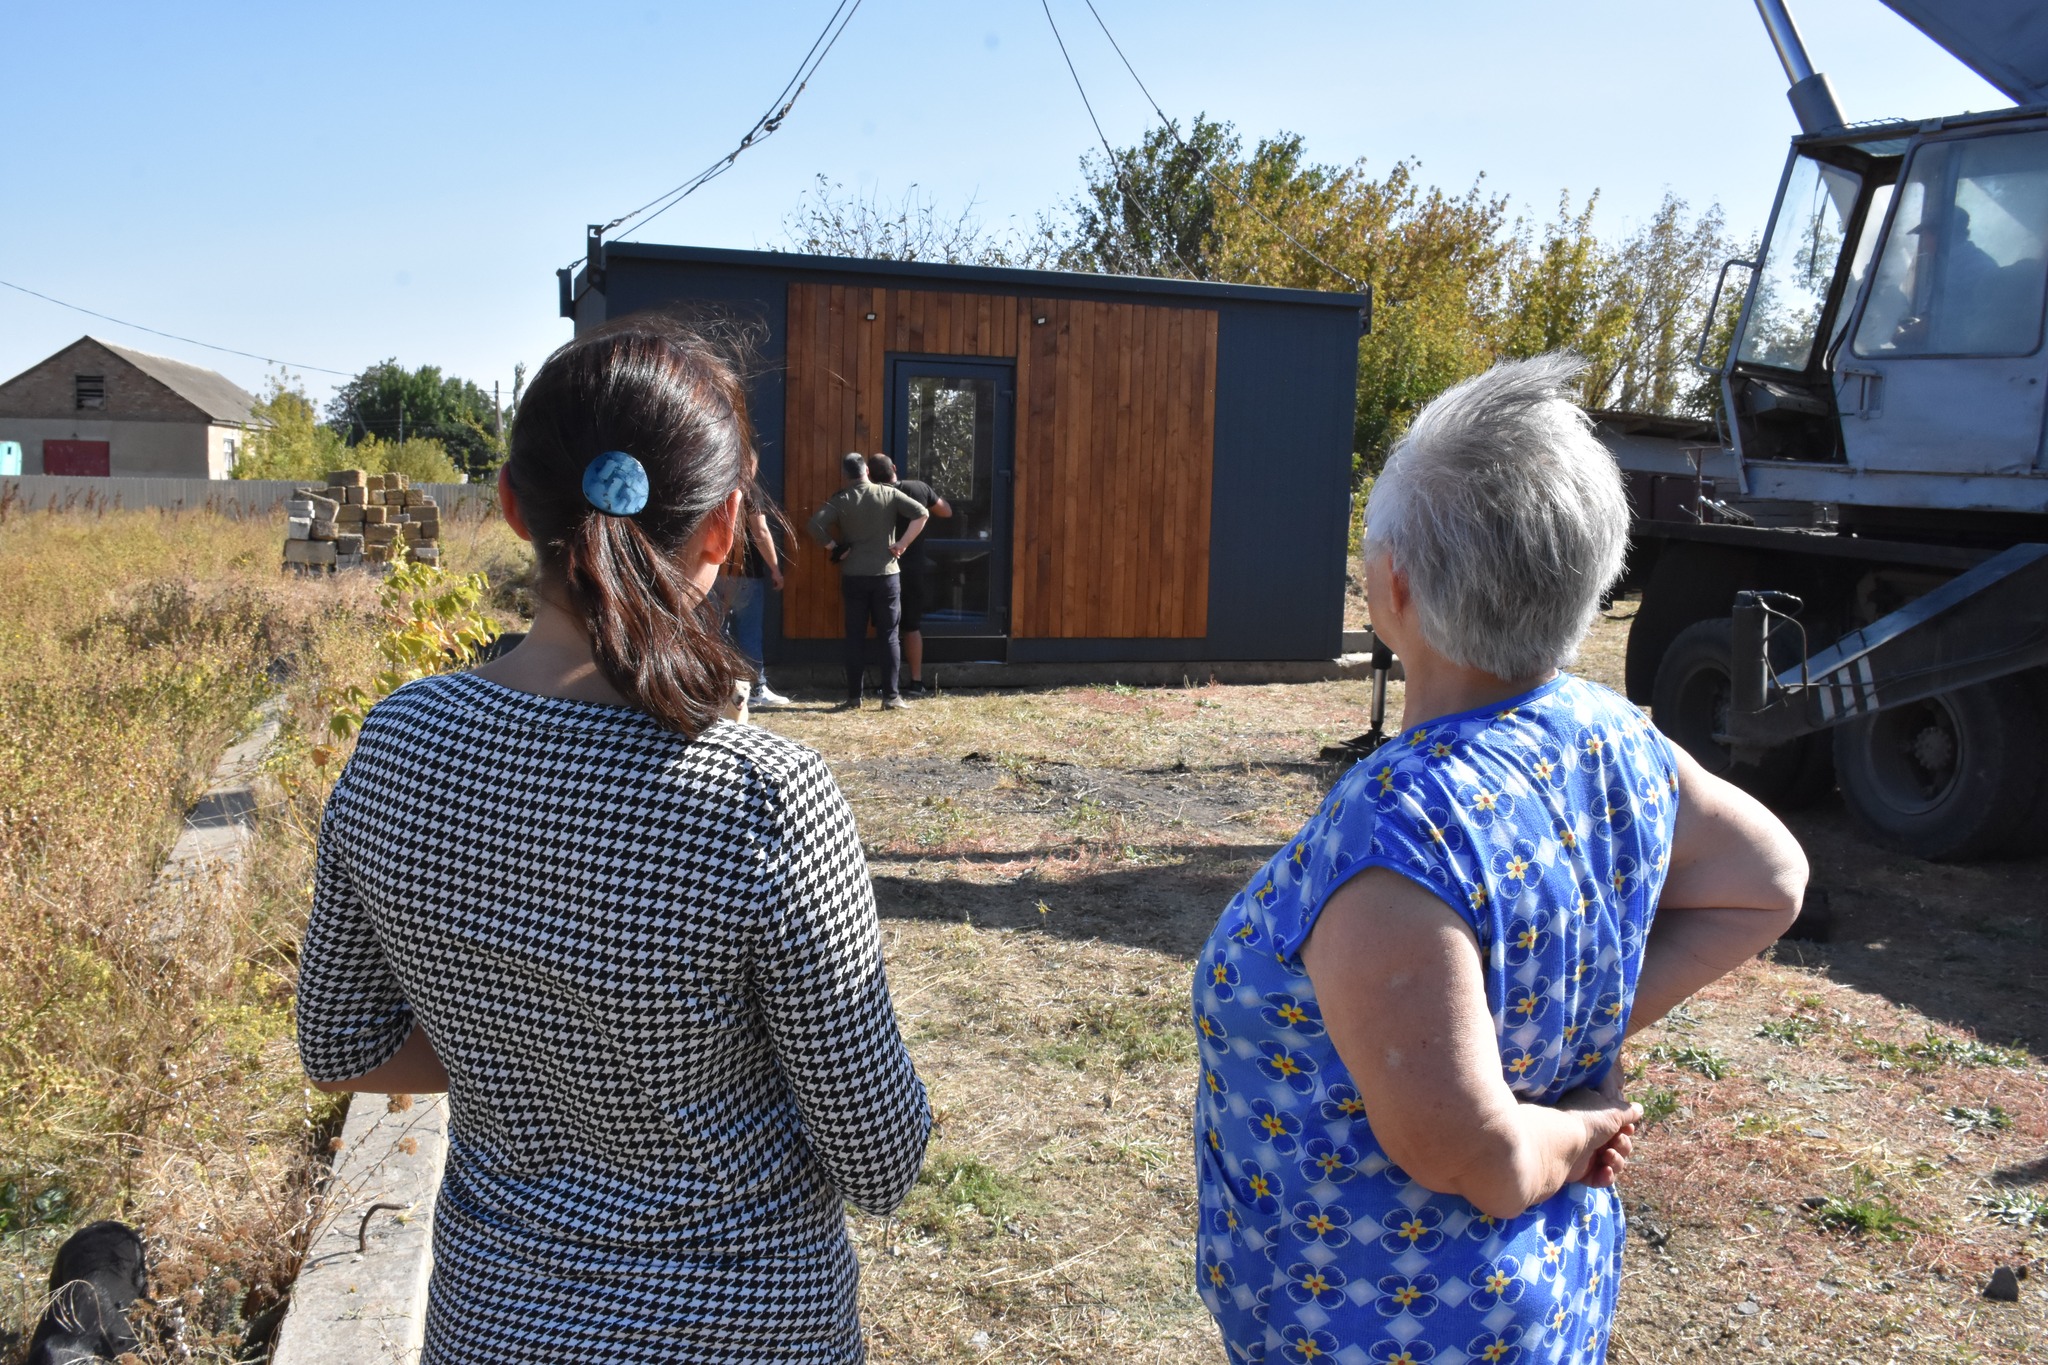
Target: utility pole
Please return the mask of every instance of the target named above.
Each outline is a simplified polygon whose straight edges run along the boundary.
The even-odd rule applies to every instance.
[[[494,414],[493,434],[495,438],[502,438],[502,406],[500,400],[499,382],[494,379],[493,386]]]
[[[398,403],[398,417],[397,440],[401,447],[404,442],[404,421],[403,398],[401,394]]]

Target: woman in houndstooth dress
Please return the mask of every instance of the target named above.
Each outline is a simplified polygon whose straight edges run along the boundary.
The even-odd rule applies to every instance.
[[[722,715],[744,666],[724,642],[705,596],[730,548],[749,452],[743,394],[730,369],[700,340],[657,327],[629,326],[578,339],[542,367],[519,414],[501,487],[507,520],[535,543],[540,568],[534,628],[518,649],[479,670],[410,683],[375,708],[326,810],[299,984],[299,1048],[321,1089],[449,1093],[451,1147],[438,1203],[424,1361],[436,1365],[524,1362],[853,1362],[864,1358],[843,1202],[886,1212],[906,1195],[922,1159],[931,1115],[894,1023],[871,888],[851,813],[821,758],[801,746]]]

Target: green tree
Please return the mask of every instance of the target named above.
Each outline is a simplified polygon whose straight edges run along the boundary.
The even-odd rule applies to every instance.
[[[1363,161],[1341,167],[1309,161],[1301,137],[1286,132],[1260,141],[1248,154],[1232,125],[1199,118],[1185,140],[1163,126],[1112,159],[1084,158],[1088,190],[1077,206],[1067,263],[1093,269],[1145,269],[1230,282],[1347,291],[1369,283],[1376,301],[1374,332],[1361,340],[1354,444],[1360,477],[1377,467],[1419,407],[1444,388],[1493,362],[1492,314],[1504,292],[1504,272],[1514,246],[1503,197],[1489,194],[1480,182],[1458,196],[1421,183],[1414,162],[1396,162],[1382,178],[1369,174]]]
[[[1612,257],[1593,231],[1592,221],[1598,198],[1597,191],[1575,213],[1569,193],[1561,194],[1556,218],[1544,226],[1540,239],[1524,230],[1507,273],[1508,302],[1502,311],[1498,347],[1505,358],[1525,358],[1562,348],[1572,349],[1589,360],[1589,377],[1611,372],[1628,323],[1628,309],[1615,295]],[[1600,395],[1589,390],[1584,397],[1596,403]]]
[[[347,449],[339,434],[321,424],[300,377],[280,372],[267,378],[265,390],[252,409],[252,418],[230,476],[240,479],[323,479],[327,472],[350,464]]]
[[[783,224],[785,246],[790,250],[810,254],[884,260],[1046,269],[1054,263],[1057,248],[1048,225],[1042,222],[1032,231],[989,229],[976,215],[971,200],[956,217],[941,213],[930,195],[920,195],[915,184],[895,204],[884,200],[877,189],[864,196],[820,175]]]
[[[1609,261],[1607,290],[1612,306],[1622,309],[1626,320],[1613,348],[1602,357],[1587,381],[1588,400],[1594,405],[1638,412],[1703,415],[1692,359],[1707,323],[1706,309],[1720,264],[1739,251],[1725,233],[1722,211],[1714,204],[1690,218],[1686,201],[1668,193],[1652,219],[1617,245]]]
[[[1650,222],[1617,243],[1602,242],[1592,227],[1597,192],[1576,209],[1565,194],[1554,219],[1537,229],[1509,216],[1507,199],[1490,192],[1482,176],[1460,194],[1427,184],[1414,161],[1400,160],[1376,177],[1363,161],[1339,166],[1312,161],[1300,136],[1282,131],[1248,149],[1232,124],[1198,115],[1185,133],[1170,124],[1154,127],[1135,145],[1081,158],[1084,187],[1059,218],[1040,219],[1038,245],[1053,244],[1055,262],[1066,269],[1341,291],[1369,284],[1374,296],[1374,329],[1359,342],[1354,475],[1363,485],[1421,407],[1449,386],[1503,359],[1568,348],[1588,358],[1582,402],[1649,412],[1705,414],[1716,400],[1691,363],[1716,268],[1732,251],[1718,206],[1692,216],[1684,201],[1668,195]],[[792,220],[791,246],[819,253],[1008,264],[1042,262],[992,255],[970,212],[953,221],[912,197],[900,208],[835,201],[821,177],[813,203]]]
[[[1065,268],[1090,272],[1204,279],[1218,278],[1207,257],[1214,244],[1217,196],[1208,166],[1238,157],[1241,143],[1232,126],[1197,115],[1185,139],[1169,125],[1151,130],[1138,145],[1101,155],[1091,152],[1081,160],[1086,189],[1068,208],[1072,219],[1059,260]]]
[[[491,395],[472,382],[444,375],[438,367],[427,365],[409,371],[392,358],[368,368],[341,386],[326,408],[327,424],[352,447],[373,436],[390,443],[415,438],[438,442],[454,466],[476,481],[490,475],[504,459],[503,440],[493,431],[497,416]]]
[[[348,451],[347,467],[359,467],[371,473],[393,472],[404,473],[413,482],[461,482],[463,474],[441,441],[430,437],[415,438],[409,433],[404,441],[386,441],[372,434]]]
[[[351,447],[333,427],[321,423],[299,377],[281,373],[270,376],[265,391],[252,410],[252,422],[231,473],[234,478],[324,481],[328,473],[343,468],[360,468],[372,473],[401,472],[420,482],[459,482],[461,472],[440,440],[409,435],[403,442],[368,435]]]

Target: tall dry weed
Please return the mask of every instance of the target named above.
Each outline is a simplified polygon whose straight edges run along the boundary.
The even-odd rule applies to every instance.
[[[375,582],[357,574],[308,579],[279,575],[277,522],[149,512],[31,513],[0,507],[0,556],[9,590],[0,595],[0,1360],[34,1323],[51,1254],[75,1225],[114,1216],[143,1228],[151,1243],[163,1318],[196,1360],[231,1360],[250,1326],[272,1316],[294,1271],[320,1153],[337,1105],[305,1090],[290,1040],[294,963],[308,898],[314,830],[329,781],[311,761],[311,737],[325,732],[321,694],[365,681],[375,666]],[[150,886],[217,757],[271,697],[284,702],[284,731],[268,762],[246,878],[210,911],[205,932],[228,945],[229,972],[200,971],[150,927]],[[451,525],[451,566],[482,560],[516,575],[521,550],[499,522],[469,526]]]

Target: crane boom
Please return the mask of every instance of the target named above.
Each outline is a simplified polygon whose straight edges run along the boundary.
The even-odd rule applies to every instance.
[[[2022,105],[2048,102],[2048,9],[2034,0],[1882,0],[1890,8],[2011,99]]]

